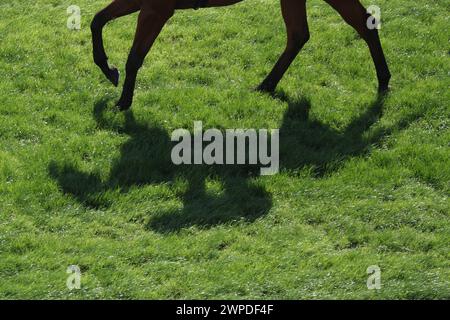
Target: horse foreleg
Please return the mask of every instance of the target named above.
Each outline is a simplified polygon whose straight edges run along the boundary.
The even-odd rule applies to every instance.
[[[264,92],[273,92],[291,64],[305,44],[306,44],[310,37],[307,19],[306,8],[306,0],[281,0],[282,13],[286,25],[287,35],[287,44],[286,48],[273,69],[263,82],[259,85],[258,90]]]
[[[370,50],[372,58],[374,62],[377,74],[379,85],[379,92],[383,92],[388,90],[391,76],[384,54],[377,29],[368,29],[367,22],[369,15],[366,10],[358,0],[349,0],[345,1],[339,0],[324,0],[329,4],[342,16],[345,21],[355,29],[366,42]]]
[[[126,65],[126,77],[121,97],[118,102],[117,105],[120,110],[126,110],[130,108],[132,103],[136,79],[138,71],[143,64],[145,58],[162,29],[165,24],[173,14],[175,6],[167,5],[166,0],[160,0],[162,1],[150,2],[145,2],[149,4],[142,7],[138,18],[138,22],[135,37],[132,48],[129,54]]]
[[[110,21],[119,17],[127,15],[137,11],[141,8],[138,0],[114,0],[110,5],[96,14],[91,24],[93,51],[94,62],[98,65],[107,78],[117,87],[119,79],[119,71],[115,67],[110,68],[107,61],[108,59],[104,48],[102,32],[104,26]]]

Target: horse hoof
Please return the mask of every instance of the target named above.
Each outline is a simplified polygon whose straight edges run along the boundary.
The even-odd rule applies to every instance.
[[[121,111],[125,111],[130,109],[132,103],[130,102],[132,101],[126,101],[125,99],[121,99],[117,102],[116,107]]]
[[[379,85],[378,89],[378,93],[381,95],[385,95],[389,93],[390,89],[389,85],[387,84]]]
[[[117,68],[114,67],[109,70],[108,80],[116,87],[118,86],[119,82],[120,73]]]
[[[272,86],[262,83],[255,89],[257,92],[269,94],[273,94],[275,90]]]

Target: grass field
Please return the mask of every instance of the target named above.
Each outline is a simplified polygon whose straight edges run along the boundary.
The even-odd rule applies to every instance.
[[[365,43],[321,0],[308,0],[311,39],[279,86],[276,98],[260,94],[253,90],[268,73],[284,47],[285,34],[277,0],[249,0],[229,8],[178,12],[164,29],[139,75],[133,110],[125,114],[112,111],[120,92],[106,81],[92,61],[89,24],[94,14],[109,1],[0,0],[0,298],[89,298],[160,298],[361,299],[405,299],[450,298],[450,154],[449,1],[363,0],[363,4],[381,6],[383,23],[381,37],[393,76],[391,94],[384,99],[377,99],[375,72]],[[204,128],[281,128],[281,174],[261,178],[248,167],[173,166],[170,160],[170,132],[181,127],[192,130],[194,121],[202,120]],[[104,34],[109,60],[123,71],[134,33],[136,14],[108,24]],[[82,30],[68,31],[66,8],[73,3],[82,9]],[[68,265],[78,265],[82,271],[81,290],[68,291],[66,284]],[[382,290],[367,290],[367,268],[373,264],[381,267]]]

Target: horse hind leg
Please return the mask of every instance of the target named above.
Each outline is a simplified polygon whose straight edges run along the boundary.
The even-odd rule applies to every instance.
[[[329,4],[337,11],[347,23],[353,27],[366,42],[369,48],[376,69],[379,85],[379,92],[382,93],[388,91],[389,87],[389,83],[391,76],[382,47],[377,29],[370,30],[367,25],[367,20],[370,16],[359,0],[350,0],[346,1],[338,0],[324,0]]]
[[[117,68],[108,66],[108,58],[105,52],[103,41],[103,33],[102,35],[103,28],[108,22],[120,17],[139,11],[140,5],[138,0],[114,0],[111,4],[96,14],[91,24],[93,51],[93,57],[96,64],[102,71],[107,78],[114,86],[118,86],[119,80],[119,73]]]

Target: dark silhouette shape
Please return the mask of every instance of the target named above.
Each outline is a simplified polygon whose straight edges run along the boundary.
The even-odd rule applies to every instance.
[[[183,206],[181,210],[170,210],[166,212],[159,212],[153,216],[148,224],[148,228],[162,233],[171,232],[194,225],[201,227],[210,227],[218,224],[242,220],[251,222],[267,213],[272,204],[271,196],[265,190],[250,179],[260,169],[255,166],[234,166],[220,165],[216,166],[196,165],[185,165],[177,166],[172,163],[170,156],[173,145],[167,132],[159,128],[137,123],[131,111],[125,114],[126,119],[125,126],[119,130],[132,138],[121,147],[121,156],[114,162],[107,181],[102,181],[95,173],[87,174],[70,165],[60,165],[53,162],[49,164],[49,171],[52,177],[57,180],[63,192],[72,195],[80,202],[90,207],[96,208],[107,207],[111,205],[110,200],[104,197],[105,192],[109,190],[119,190],[124,193],[134,186],[167,183],[180,179],[186,180],[188,185],[187,191],[181,195]],[[103,115],[108,103],[103,100],[96,104],[94,108],[94,116],[100,128],[111,128]],[[223,185],[223,192],[218,196],[208,194],[204,184],[209,176],[214,178]]]
[[[70,165],[49,163],[49,174],[57,181],[63,192],[71,195],[86,206],[97,208],[110,206],[112,200],[105,195],[110,191],[119,190],[124,193],[134,186],[153,184],[169,183],[179,179],[184,179],[189,187],[180,196],[183,203],[182,208],[165,210],[152,214],[147,225],[148,229],[162,233],[173,232],[195,225],[204,228],[240,220],[251,222],[267,214],[272,205],[272,196],[251,178],[259,173],[259,166],[236,166],[218,165],[214,166],[196,165],[176,166],[172,164],[170,156],[173,145],[166,131],[158,127],[138,123],[130,111],[125,114],[126,120],[124,127],[115,128],[103,117],[108,101],[101,101],[94,106],[94,116],[100,128],[117,130],[130,136],[130,140],[121,147],[121,156],[114,162],[108,180],[103,181],[94,173],[85,173]],[[292,99],[282,92],[277,92],[273,97],[285,101],[288,105],[280,131],[280,162],[281,170],[293,171],[309,167],[318,179],[335,172],[349,158],[363,155],[370,151],[371,146],[379,144],[382,139],[394,131],[403,129],[413,121],[420,117],[421,113],[414,113],[390,127],[371,130],[370,135],[366,134],[369,128],[378,121],[382,114],[385,95],[379,95],[371,105],[342,131],[335,130],[320,122],[309,118],[310,102],[307,98]],[[218,195],[208,193],[205,187],[205,181],[212,177],[223,184],[223,192]]]
[[[102,29],[111,20],[139,11],[138,23],[133,44],[126,63],[126,76],[121,96],[117,104],[120,110],[126,110],[130,108],[132,103],[136,79],[139,70],[143,64],[144,60],[167,21],[171,18],[177,9],[192,9],[227,6],[235,4],[243,0],[148,0],[144,1],[136,0],[114,0],[111,4],[96,14],[91,24],[94,61],[113,85],[118,86],[119,80],[119,73],[117,69],[109,66],[103,43]],[[306,0],[281,0],[281,10],[286,25],[287,41],[286,48],[274,67],[262,83],[257,87],[260,92],[273,92],[293,61],[310,38],[306,9]],[[368,45],[377,73],[379,85],[379,92],[388,91],[391,75],[383,51],[377,28],[372,29],[367,26],[367,22],[370,16],[359,0],[324,0],[340,14],[345,21],[355,29]]]
[[[363,135],[382,115],[382,109],[384,101],[384,97],[380,96],[369,106],[366,111],[351,123],[347,127],[344,131],[339,131],[324,124],[317,120],[310,120],[309,113],[311,106],[310,101],[304,97],[297,100],[292,100],[288,98],[283,94],[279,94],[278,98],[288,103],[288,108],[284,116],[283,124],[280,130],[280,150],[281,168],[294,169],[310,166],[317,178],[335,170],[343,163],[346,158],[364,153],[371,144],[376,142],[375,139],[370,141],[363,139]],[[381,138],[383,135],[376,137]]]
[[[366,111],[356,118],[342,131],[331,128],[317,120],[310,120],[309,113],[312,105],[307,98],[291,99],[284,92],[280,91],[272,96],[287,103],[288,108],[284,115],[283,123],[280,129],[280,166],[282,170],[292,170],[310,167],[314,175],[318,178],[328,175],[340,168],[346,159],[367,154],[372,146],[379,145],[384,138],[396,131],[405,129],[409,124],[423,115],[419,113],[413,113],[407,118],[401,120],[390,127],[373,130],[370,135],[364,136],[368,131],[383,115],[383,107],[388,95],[387,93],[379,93],[374,101],[366,107]]]

